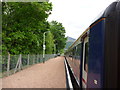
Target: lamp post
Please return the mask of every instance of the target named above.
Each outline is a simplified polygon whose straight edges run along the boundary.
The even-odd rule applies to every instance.
[[[43,64],[45,60],[44,61],[45,57],[45,51],[46,47],[45,42],[45,34],[51,31],[47,31],[43,33]]]

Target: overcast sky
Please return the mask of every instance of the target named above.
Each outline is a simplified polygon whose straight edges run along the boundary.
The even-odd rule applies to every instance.
[[[66,36],[68,36],[72,37],[76,39],[81,35],[84,30],[85,32],[85,29],[89,27],[89,26],[96,17],[104,10],[105,10],[108,5],[117,0],[50,0],[51,3],[52,1],[53,7],[52,14],[49,16],[48,21],[56,20],[57,21],[62,23],[65,28],[66,32]]]

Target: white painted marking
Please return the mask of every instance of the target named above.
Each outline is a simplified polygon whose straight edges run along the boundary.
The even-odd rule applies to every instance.
[[[94,84],[98,85],[97,84],[97,80],[94,80]]]
[[[68,67],[65,59],[64,63],[65,61],[66,72],[67,70],[68,79],[69,87],[72,88],[73,88],[73,87],[70,76],[68,69]]]
[[[78,85],[80,86],[79,82],[75,76],[73,70],[70,65],[68,61],[68,63],[69,65],[73,75]]]

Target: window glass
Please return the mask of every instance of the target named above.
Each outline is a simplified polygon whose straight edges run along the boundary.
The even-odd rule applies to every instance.
[[[81,51],[81,43],[77,45],[77,56],[79,56]]]
[[[85,43],[85,55],[84,58],[85,56],[84,68],[85,71],[88,72],[88,47],[89,43],[87,43],[89,42]]]

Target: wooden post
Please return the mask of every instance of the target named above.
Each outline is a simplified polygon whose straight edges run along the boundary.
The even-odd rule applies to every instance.
[[[22,55],[21,53],[21,58],[20,69],[22,69]]]
[[[19,65],[19,71],[20,71],[22,64],[22,60],[21,55],[20,53]]]
[[[27,65],[29,65],[29,53],[28,56]]]
[[[33,55],[33,64],[35,64],[35,55]]]
[[[37,54],[37,63],[39,63],[39,54]]]
[[[7,68],[7,76],[9,76],[10,64],[10,53],[8,51],[8,57]]]
[[[34,65],[34,55],[32,55],[33,63]]]
[[[19,64],[20,60],[20,55],[17,62],[14,72],[14,74],[17,70],[17,68]]]
[[[34,55],[34,65],[35,63],[36,55]]]

